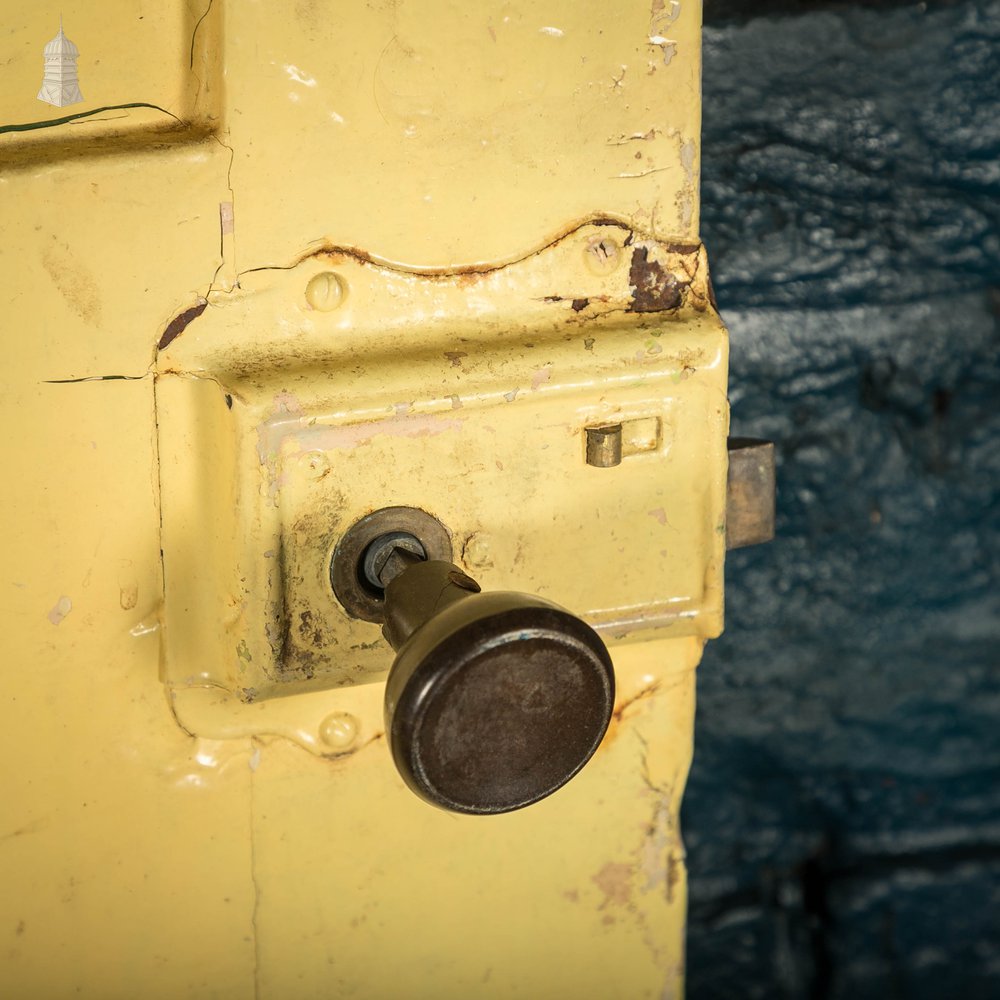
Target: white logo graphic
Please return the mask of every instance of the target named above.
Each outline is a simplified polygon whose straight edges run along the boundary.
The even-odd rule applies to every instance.
[[[76,61],[80,53],[76,45],[64,35],[61,17],[59,33],[44,47],[44,78],[37,99],[58,107],[62,107],[84,101],[78,82]]]

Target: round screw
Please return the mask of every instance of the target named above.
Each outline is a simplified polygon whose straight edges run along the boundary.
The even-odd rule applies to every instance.
[[[347,291],[346,285],[342,277],[333,271],[317,273],[308,282],[305,293],[306,300],[310,307],[315,310],[325,312],[332,311],[340,306],[346,297]]]
[[[319,728],[320,739],[328,746],[337,750],[346,750],[356,741],[358,734],[358,722],[355,717],[347,713],[334,713],[324,719]]]
[[[305,475],[310,479],[317,480],[323,477],[329,470],[329,461],[325,453],[321,451],[313,450],[302,454],[301,459]]]
[[[602,235],[588,240],[584,249],[584,262],[588,269],[595,275],[609,275],[617,269],[621,258],[621,249],[617,241],[609,235]]]

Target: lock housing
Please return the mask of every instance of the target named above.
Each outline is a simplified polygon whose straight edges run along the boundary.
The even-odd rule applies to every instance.
[[[392,654],[377,626],[343,606],[331,584],[330,561],[351,525],[379,508],[398,507],[423,511],[446,529],[452,559],[489,589],[531,592],[577,613],[611,645],[657,635],[715,637],[721,630],[726,488],[727,336],[712,301],[705,253],[701,245],[657,242],[611,220],[581,224],[540,250],[505,264],[427,271],[404,268],[347,248],[324,247],[289,267],[258,269],[170,325],[155,362],[165,586],[164,677],[180,720],[194,732],[278,731],[316,749],[315,720],[358,689],[384,679]],[[608,459],[594,462],[596,428]]]

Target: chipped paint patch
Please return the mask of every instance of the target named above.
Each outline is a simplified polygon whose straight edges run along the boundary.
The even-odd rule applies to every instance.
[[[675,200],[685,230],[690,227],[697,198],[697,180],[695,170],[697,147],[695,141],[689,138],[680,143],[680,161],[685,174],[685,183],[683,188],[676,193]]]
[[[279,416],[258,425],[256,450],[260,465],[266,470],[269,502],[276,505],[278,492],[288,474],[285,468],[290,457],[296,457],[305,452],[322,453],[351,450],[367,443],[380,436],[403,438],[426,438],[461,429],[464,420],[456,418],[444,419],[434,415],[412,415],[410,403],[395,404],[393,416],[381,420],[335,426],[306,426],[305,416]],[[294,397],[289,394],[284,394],[302,411]]]
[[[461,430],[464,421],[457,419],[445,419],[435,416],[416,416],[411,414],[395,416],[381,421],[330,428],[311,428],[307,439],[312,446],[326,451],[352,449],[379,436],[402,438],[421,438],[435,436],[451,431]]]
[[[639,852],[639,868],[645,880],[641,888],[644,893],[662,888],[669,902],[672,902],[674,887],[679,877],[670,878],[672,868],[674,839],[669,800],[664,798],[658,801]]]
[[[434,436],[462,428],[462,421],[458,419],[442,419],[436,416],[415,416],[407,412],[411,404],[398,404],[405,409],[384,420],[331,427],[303,427],[297,432],[299,421],[278,420],[262,424],[258,430],[258,456],[263,466],[277,460],[278,450],[285,438],[296,438],[301,450],[322,451],[349,450],[369,442],[379,436],[403,438],[418,438]]]
[[[300,402],[296,396],[290,392],[286,391],[278,392],[274,397],[274,405],[276,413],[300,416],[305,412]]]
[[[660,35],[652,35],[649,39],[650,45],[658,47],[661,51],[663,58],[663,65],[668,67],[677,53],[677,42]]]
[[[222,236],[231,235],[234,231],[234,203],[231,201],[219,202],[220,227]]]
[[[317,85],[317,80],[298,67],[293,65],[287,65],[283,67],[289,79],[310,88],[315,88]]]
[[[135,638],[140,638],[158,632],[160,628],[160,623],[157,618],[152,620],[143,620],[138,623],[129,630],[129,635]]]
[[[56,603],[48,613],[48,620],[54,625],[59,625],[68,615],[72,609],[72,600],[66,595],[60,597]]]
[[[668,66],[677,54],[677,41],[666,37],[666,29],[677,20],[681,12],[681,3],[677,0],[652,0],[650,12],[650,19],[648,44],[653,47],[659,48],[662,55],[663,66]]]
[[[531,381],[531,390],[536,391],[545,383],[550,381],[552,376],[552,366],[547,366],[533,373]]]
[[[680,160],[689,184],[693,184],[695,179],[694,174],[696,147],[694,140],[689,138],[683,141],[680,148]]]

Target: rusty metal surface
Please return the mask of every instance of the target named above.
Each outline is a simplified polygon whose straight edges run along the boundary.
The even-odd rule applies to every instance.
[[[775,536],[775,462],[773,442],[750,438],[732,437],[728,439],[729,465],[727,483],[726,530],[726,546],[729,550],[771,541]]]

